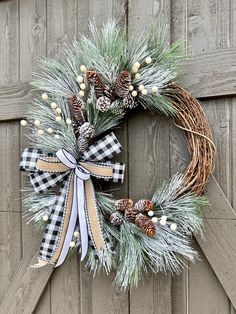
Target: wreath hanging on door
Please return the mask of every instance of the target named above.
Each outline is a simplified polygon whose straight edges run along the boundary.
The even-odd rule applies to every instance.
[[[137,285],[143,273],[151,269],[154,273],[169,270],[173,273],[180,273],[186,259],[193,261],[197,258],[197,253],[191,246],[191,237],[202,232],[203,225],[202,208],[208,203],[202,193],[214,166],[215,148],[206,117],[198,101],[174,81],[181,72],[181,56],[179,44],[166,45],[166,34],[163,27],[159,27],[159,32],[153,29],[147,36],[139,36],[128,42],[125,31],[114,21],[105,23],[99,32],[94,24],[90,24],[91,38],[82,35],[80,40],[65,48],[63,55],[59,60],[43,59],[40,64],[40,71],[35,75],[34,86],[43,91],[42,95],[36,97],[26,120],[21,121],[22,126],[29,125],[31,130],[30,136],[32,147],[24,149],[21,160],[20,169],[27,172],[31,184],[23,201],[29,221],[35,221],[37,228],[44,230],[38,261],[33,267],[41,267],[47,264],[61,265],[67,256],[78,250],[82,260],[86,259],[86,264],[94,273],[104,268],[107,273],[116,269],[115,283],[124,288]],[[185,132],[191,159],[190,163],[183,174],[176,174],[156,191],[151,199],[146,198],[135,200],[125,198],[117,200],[112,196],[101,191],[99,182],[103,180],[123,183],[125,168],[123,163],[113,162],[112,158],[121,152],[122,147],[112,130],[119,125],[129,113],[137,107],[170,116],[175,125]]]

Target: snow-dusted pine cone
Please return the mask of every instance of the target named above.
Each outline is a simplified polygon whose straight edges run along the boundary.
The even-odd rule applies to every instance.
[[[92,137],[93,137],[94,133],[94,126],[89,123],[90,122],[86,122],[82,124],[79,129],[80,137],[83,137],[89,139]]]
[[[135,206],[134,206],[136,210],[142,213],[150,210],[154,210],[153,209],[154,206],[152,201],[146,199],[142,199],[135,203]]]
[[[150,218],[140,213],[136,216],[135,220],[135,224],[148,236],[151,237],[155,236],[156,232],[156,227],[155,225]]]
[[[124,107],[130,109],[135,109],[133,108],[137,107],[137,103],[135,102],[135,98],[129,93],[128,93],[126,98],[124,98],[123,103],[124,103]]]
[[[100,76],[96,71],[88,70],[86,73],[86,77],[89,84],[89,85],[94,87],[94,90],[96,98],[102,97],[104,92],[104,85]]]
[[[139,214],[138,211],[133,208],[128,208],[130,209],[126,209],[125,212],[125,217],[128,221],[133,222],[135,222],[136,216]]]
[[[78,140],[77,138],[77,144],[78,150],[82,153],[86,151],[88,149],[89,145],[89,139],[82,136],[79,136]]]
[[[104,88],[104,95],[109,98],[112,103],[115,99],[116,97],[116,96],[113,88],[107,85],[105,85]]]
[[[119,199],[121,200],[117,200],[115,206],[116,204],[116,209],[121,212],[124,213],[126,209],[132,208],[133,206],[133,201],[130,199]]]
[[[70,100],[72,114],[74,118],[73,120],[75,121],[76,125],[80,125],[84,123],[84,110],[85,106],[84,102],[80,98],[75,95],[71,97]]]
[[[99,111],[103,112],[107,111],[110,107],[111,106],[111,102],[109,98],[105,96],[101,96],[103,97],[99,97],[97,100],[96,107]]]
[[[122,214],[117,211],[113,213],[112,213],[110,217],[110,221],[112,225],[117,226],[121,225],[122,221]]]
[[[129,87],[131,83],[131,76],[129,72],[127,71],[122,71],[118,76],[115,83],[114,89],[115,93],[118,97],[123,98],[127,97],[127,96],[129,92]]]

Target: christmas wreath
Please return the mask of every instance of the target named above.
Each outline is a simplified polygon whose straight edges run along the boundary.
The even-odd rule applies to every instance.
[[[103,269],[108,273],[116,269],[115,283],[124,288],[137,285],[143,274],[150,270],[155,273],[161,271],[179,273],[185,264],[185,258],[193,262],[199,254],[191,247],[191,237],[202,232],[203,226],[202,207],[208,203],[202,193],[214,166],[215,148],[207,120],[199,102],[186,91],[174,82],[181,73],[181,63],[182,59],[179,42],[168,46],[164,26],[154,27],[147,36],[139,36],[128,41],[125,30],[115,21],[109,21],[99,31],[94,24],[90,24],[91,38],[81,35],[80,40],[65,48],[62,56],[56,60],[44,59],[40,61],[39,69],[32,84],[44,93],[37,95],[26,119],[21,121],[22,126],[29,125],[32,147],[23,150],[19,169],[26,171],[31,184],[25,189],[26,194],[23,200],[28,220],[35,222],[37,227],[44,231],[37,264],[32,266],[38,268],[50,263],[56,267],[62,264],[67,256],[77,251],[93,273]],[[122,147],[112,130],[119,125],[132,110],[138,107],[169,116],[177,127],[182,129],[185,133],[191,158],[189,165],[183,174],[176,174],[156,191],[151,199],[132,200],[128,198],[116,200],[112,195],[102,192],[99,184],[100,180],[123,182],[125,165],[118,162],[114,163],[110,160],[121,151]]]

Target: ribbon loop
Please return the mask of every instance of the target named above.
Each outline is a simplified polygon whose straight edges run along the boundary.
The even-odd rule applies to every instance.
[[[90,180],[90,171],[89,171],[80,165],[77,168],[76,166],[75,172],[76,176],[80,179],[84,181],[88,180],[89,178]]]
[[[73,155],[69,153],[69,152],[64,149],[59,149],[61,150],[57,151],[56,155],[57,157],[61,162],[62,163],[68,167],[72,169],[76,168],[77,164],[77,162]]]

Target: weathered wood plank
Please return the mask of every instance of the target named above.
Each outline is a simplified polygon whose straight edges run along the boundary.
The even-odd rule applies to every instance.
[[[168,120],[163,117],[157,116],[150,113],[139,112],[138,114],[133,114],[129,121],[129,196],[136,201],[142,198],[150,198],[163,180],[168,179],[169,175],[169,152],[168,143],[169,139],[168,132],[169,129]],[[143,281],[137,289],[131,290],[130,297],[130,313],[142,313],[146,312],[153,313],[171,313],[171,278],[170,273],[166,276],[162,274],[153,275],[149,274],[148,278],[144,278]]]
[[[0,50],[1,54],[0,63],[0,86],[6,86],[10,84],[14,84],[18,83],[19,77],[19,66],[18,68],[19,60],[19,27],[18,10],[19,0],[13,0],[11,1],[0,1]]]
[[[236,93],[236,86],[235,82],[236,70],[236,48],[229,48],[221,50],[216,50],[212,52],[201,54],[192,57],[186,61],[184,66],[185,70],[185,74],[181,80],[182,85],[190,91],[195,97],[199,98],[214,97],[221,96],[232,95]]]
[[[198,261],[194,264],[188,265],[190,266],[189,277],[190,288],[189,291],[189,313],[209,313],[230,314],[229,309],[230,307],[228,298],[226,296],[224,289],[220,283],[214,272],[210,264],[205,257],[201,249],[196,242],[193,247],[199,252],[200,261]]]
[[[224,289],[235,308],[236,306],[236,292],[235,288],[236,276],[236,251],[235,247],[236,239],[236,235],[235,220],[213,219],[206,219],[205,230],[205,234],[206,240],[200,239],[202,238],[197,238],[198,242],[200,245],[211,266],[215,272]]]
[[[19,135],[19,125],[17,121],[16,122],[12,122],[4,122],[0,124],[0,152],[1,150],[0,159],[1,178],[0,187],[0,200],[1,198],[0,207],[0,211],[5,212],[20,212],[20,178],[18,169],[19,159],[20,142]]]
[[[70,42],[77,37],[77,0],[48,0],[46,9],[47,13],[47,27],[46,34],[47,42],[46,53],[48,57],[56,58],[61,53],[65,43]],[[69,260],[56,270],[51,280],[51,285],[50,289],[51,293],[51,313],[79,313],[80,309],[80,287],[78,283],[80,279],[79,272],[79,261],[76,255],[72,260]]]
[[[129,196],[135,200],[151,197],[162,181],[169,178],[169,121],[163,117],[159,117],[155,114],[147,113],[142,111],[132,115],[129,120],[128,126],[129,146]],[[153,313],[172,313],[171,292],[171,278],[170,274],[165,275],[161,274],[153,275],[149,274],[148,278],[144,278],[142,284],[136,289],[130,291],[130,314]],[[129,15],[128,36],[136,35],[140,30],[140,25],[143,31],[147,31],[153,22],[158,20],[160,17],[165,18],[166,23],[170,23],[170,1],[156,1],[150,0],[145,2],[145,10],[143,1],[129,2]]]
[[[215,97],[216,96],[232,95],[236,94],[236,86],[235,82],[236,70],[236,48],[227,48],[229,49],[219,50],[209,53],[194,56],[185,61],[185,67],[186,71],[185,75],[181,78],[181,82],[184,87],[197,98]],[[20,119],[26,115],[27,107],[31,99],[30,86],[27,82],[19,85],[4,88],[0,88],[0,110],[1,108],[0,120]],[[60,45],[62,44],[60,40]],[[55,47],[51,49],[56,49]]]
[[[29,247],[26,251],[24,256],[19,264],[17,271],[14,277],[10,287],[4,300],[0,307],[0,312],[3,313],[15,314],[16,313],[28,314],[32,314],[33,311],[44,289],[47,282],[51,275],[53,269],[51,264],[41,269],[30,268],[29,265],[33,265],[36,261],[38,254],[39,248],[41,241],[41,237],[35,236],[32,240]]]
[[[21,214],[16,212],[0,212],[0,259],[1,263],[0,272],[1,281],[0,290],[0,303],[2,302],[7,292],[7,290],[10,286],[13,276],[18,267],[18,264],[21,258]]]
[[[112,286],[114,279],[114,273],[108,276],[104,273],[93,278],[82,266],[81,268],[81,280],[80,284],[81,298],[81,314],[100,314],[105,312],[110,313],[125,314],[129,313],[129,299],[128,292],[122,292]],[[89,15],[87,20],[86,20],[80,16],[84,13],[79,11],[79,22],[78,29],[87,32],[88,19],[95,21],[98,26],[100,26],[109,18],[114,17],[119,18],[120,22],[125,26],[127,17],[126,6],[126,0],[113,1],[107,0],[102,4],[95,0],[89,1],[87,9],[84,7],[85,14]],[[115,197],[123,197],[128,194],[127,177],[127,171],[126,173],[126,180],[124,184],[120,185],[115,184],[103,185],[104,189],[108,191],[113,189]],[[127,131],[125,124],[116,133],[125,150],[118,157],[119,160],[127,164],[127,139],[126,135]],[[80,7],[84,1],[79,1],[79,5]],[[81,24],[84,20],[84,25]]]
[[[20,31],[20,61],[19,65],[20,75],[20,81],[23,82],[31,81],[32,77],[32,72],[36,70],[37,59],[41,56],[46,56],[46,29],[47,25],[46,6],[46,0],[20,0],[19,7]],[[22,219],[22,250],[23,256],[28,248],[30,242],[35,235],[34,224],[32,223],[26,225],[26,219]],[[50,281],[46,288],[42,294],[39,303],[34,312],[34,314],[39,314],[50,313]],[[27,92],[26,97],[16,97],[14,99],[18,109],[15,117],[21,113],[23,115],[18,118],[21,118],[25,115],[28,105],[31,101],[31,87],[24,83]],[[29,146],[29,141],[25,135],[29,132],[28,128],[21,128],[21,132],[20,136],[21,142],[21,149]],[[25,174],[21,174],[21,188],[23,188],[26,180]],[[13,109],[14,103],[11,103]]]
[[[20,119],[26,115],[27,108],[29,103],[30,103],[31,99],[30,87],[28,83],[23,83],[15,86],[11,85],[12,86],[4,87],[0,88],[0,121],[16,119]]]

